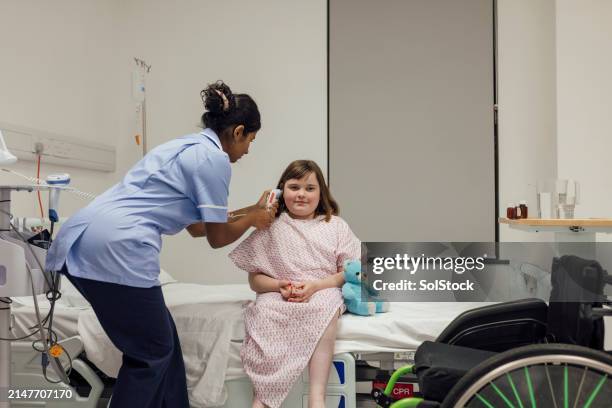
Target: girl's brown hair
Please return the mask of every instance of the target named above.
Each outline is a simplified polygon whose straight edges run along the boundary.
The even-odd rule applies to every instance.
[[[320,187],[320,198],[319,203],[315,211],[315,216],[325,215],[325,221],[329,222],[332,215],[339,215],[339,206],[332,196],[328,188],[321,170],[315,162],[310,160],[296,160],[289,164],[282,174],[277,186],[282,192],[285,184],[289,179],[300,179],[311,173],[315,174]],[[282,212],[287,211],[283,195],[280,196],[278,210],[275,217],[278,217]]]

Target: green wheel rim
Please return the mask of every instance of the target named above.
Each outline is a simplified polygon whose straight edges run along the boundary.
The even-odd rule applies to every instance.
[[[608,400],[612,394],[612,366],[590,357],[568,354],[545,354],[521,358],[501,364],[474,381],[454,401],[454,407],[507,408],[555,408],[562,397],[564,402],[557,408],[609,408]],[[561,395],[555,395],[555,389]]]

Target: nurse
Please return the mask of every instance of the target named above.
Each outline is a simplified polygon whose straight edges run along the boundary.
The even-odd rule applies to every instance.
[[[62,227],[48,253],[45,267],[51,271],[61,271],[90,303],[107,335],[124,356],[111,401],[110,407],[189,407],[185,369],[179,341],[173,320],[165,304],[158,278],[160,271],[159,256],[162,242],[161,235],[173,235],[186,228],[193,237],[205,236],[213,248],[220,248],[234,242],[250,228],[267,228],[274,218],[276,207],[266,209],[264,195],[255,205],[234,212],[229,220],[227,203],[231,173],[230,163],[234,163],[247,153],[260,127],[260,115],[256,103],[247,94],[233,94],[226,84],[217,82],[201,92],[206,110],[202,118],[205,129],[201,132],[174,139],[153,149],[128,172],[123,179],[69,219]]]

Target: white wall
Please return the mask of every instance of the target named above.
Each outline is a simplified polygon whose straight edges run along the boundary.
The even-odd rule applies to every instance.
[[[498,119],[499,149],[499,191],[501,216],[505,216],[507,204],[516,202],[527,199],[532,216],[537,216],[535,183],[540,179],[556,178],[557,164],[556,64],[555,41],[555,0],[498,0],[498,91],[499,113]],[[500,230],[500,241],[551,241],[551,234],[536,234],[513,230],[502,223]]]
[[[257,101],[262,117],[262,128],[248,155],[234,165],[230,193],[230,207],[237,208],[255,203],[264,189],[274,187],[281,173],[290,161],[300,158],[312,158],[326,170],[326,1],[272,0],[252,2],[240,0],[217,2],[190,0],[170,2],[163,0],[131,0],[120,2],[118,15],[118,31],[122,33],[122,40],[118,49],[121,83],[122,121],[125,129],[131,128],[130,72],[134,66],[133,57],[142,58],[153,66],[147,80],[148,137],[152,146],[197,129],[203,109],[199,93],[210,82],[221,79],[228,83],[234,92],[248,93]],[[246,282],[245,273],[232,266],[227,256],[231,247],[212,251],[205,239],[194,240],[185,231],[173,237],[165,237],[162,252],[162,266],[181,280],[202,283]],[[131,136],[121,136],[119,146],[132,145]]]
[[[612,72],[612,2],[605,0],[586,0],[578,2],[570,0],[557,0],[557,81],[558,103],[558,173],[560,178],[573,178],[581,182],[581,203],[576,208],[576,217],[612,217],[612,166],[610,156],[612,149],[612,81],[610,76]]]
[[[134,56],[143,59],[153,67],[147,78],[148,144],[152,147],[171,139],[197,130],[203,108],[199,93],[210,82],[223,78],[236,92],[250,93],[258,103],[262,116],[262,128],[249,154],[233,167],[229,204],[234,208],[249,205],[256,201],[263,190],[274,186],[289,161],[300,158],[314,159],[326,171],[326,1],[272,0],[253,2],[241,0],[218,1],[182,0],[171,2],[160,0],[58,0],[51,2],[25,0],[0,2],[0,47],[3,51],[0,75],[0,121],[116,145],[118,150],[118,169],[114,174],[68,169],[73,177],[73,184],[83,190],[101,192],[119,179],[140,157],[133,138],[135,117],[131,91],[131,72],[135,69]],[[212,250],[204,239],[195,240],[184,232],[172,237],[165,237],[161,265],[181,280],[203,283],[245,282],[245,274],[232,266],[226,256],[230,249]],[[13,209],[20,216],[37,214],[34,196],[18,197]],[[64,214],[69,215],[86,202],[67,196],[61,200]],[[33,162],[23,162],[12,168],[32,176],[36,170]],[[0,183],[21,181],[0,174]],[[60,170],[43,164],[43,175]]]
[[[114,48],[117,33],[110,29],[115,13],[114,1],[68,0],[48,2],[32,0],[0,1],[0,121],[115,146],[119,130],[116,120],[118,110],[114,101],[118,91]],[[117,178],[117,174],[66,168],[74,176],[73,185],[82,190],[100,193]],[[16,193],[12,207],[13,211],[17,216],[37,216],[39,212],[35,194]],[[60,200],[65,214],[70,214],[87,202],[65,193]],[[19,162],[10,168],[31,176],[36,174],[35,162]],[[1,172],[0,183],[24,184],[25,180]],[[43,163],[41,176],[62,170]],[[45,205],[47,201],[45,193],[43,198]]]
[[[609,76],[612,71],[612,55],[609,51],[612,40],[612,3],[604,0],[591,0],[578,2],[570,0],[498,0],[498,42],[500,119],[499,124],[500,154],[500,205],[504,211],[507,203],[527,198],[534,216],[536,208],[534,187],[529,185],[542,178],[572,178],[581,182],[581,202],[576,208],[575,217],[612,217],[612,180],[609,176],[611,168],[609,155],[612,150],[612,105],[612,82]],[[518,232],[501,226],[501,241],[519,241],[532,240],[536,235],[547,241],[546,234],[533,234]],[[598,240],[609,240],[611,236],[599,234]]]

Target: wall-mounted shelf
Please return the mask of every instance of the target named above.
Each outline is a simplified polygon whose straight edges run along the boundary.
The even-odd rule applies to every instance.
[[[505,218],[499,218],[500,224],[507,224],[512,228],[534,232],[553,232],[576,233],[612,233],[612,219],[602,218],[563,219],[539,219],[535,218],[519,219],[514,220]]]
[[[558,243],[560,254],[569,254],[578,255],[588,259],[596,259],[596,233],[612,233],[612,219],[594,218],[572,219],[540,219],[532,218],[512,220],[505,218],[499,218],[499,224],[507,224],[511,228],[528,232],[550,232],[554,233],[554,241]]]

